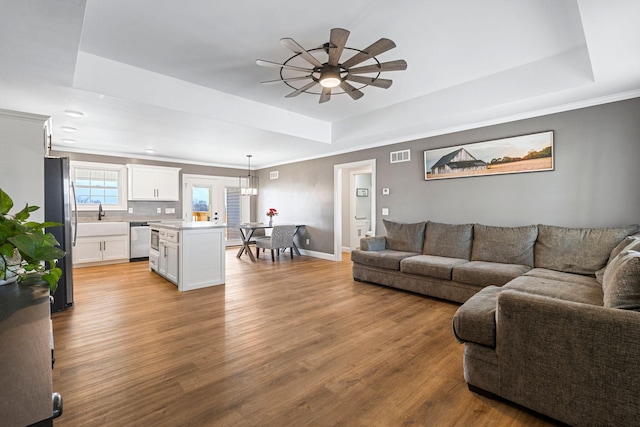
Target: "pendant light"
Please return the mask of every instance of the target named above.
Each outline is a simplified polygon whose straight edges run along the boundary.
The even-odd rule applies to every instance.
[[[258,191],[259,181],[257,176],[251,176],[250,162],[252,155],[247,155],[248,161],[248,172],[247,176],[242,176],[239,178],[240,190],[241,195],[254,196],[258,195]]]

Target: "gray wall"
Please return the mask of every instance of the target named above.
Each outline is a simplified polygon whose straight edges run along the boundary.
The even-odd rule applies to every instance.
[[[279,221],[303,223],[307,225],[299,241],[301,248],[333,254],[334,165],[372,159],[377,161],[377,234],[383,234],[382,219],[410,222],[426,220],[451,223],[478,223],[507,226],[539,223],[575,227],[595,227],[616,226],[640,222],[640,192],[635,187],[640,181],[640,98],[423,139],[346,154],[259,170],[260,194],[258,199],[257,220],[265,220],[262,212],[273,206],[280,212]],[[555,171],[424,181],[422,158],[424,150],[539,132],[554,130]],[[389,152],[411,148],[411,162],[389,164]],[[269,171],[279,170],[279,180],[269,180]],[[380,211],[382,207],[388,207],[391,215],[382,218]],[[384,187],[390,188],[390,195],[384,196],[380,193]],[[305,238],[310,238],[310,245],[303,244]]]

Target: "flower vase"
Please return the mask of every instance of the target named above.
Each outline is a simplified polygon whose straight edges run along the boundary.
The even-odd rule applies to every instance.
[[[270,217],[268,226],[271,227],[273,226],[273,217]]]

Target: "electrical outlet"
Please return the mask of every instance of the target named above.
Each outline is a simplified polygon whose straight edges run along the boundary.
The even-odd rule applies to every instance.
[[[175,208],[165,208],[165,213],[168,214],[174,214],[175,212]]]
[[[131,214],[133,213],[133,208],[131,207],[128,208],[128,213]]]
[[[162,210],[159,206],[156,210],[156,211],[158,214],[162,213]]]
[[[310,239],[306,239],[306,245],[309,245],[310,243]]]
[[[382,215],[384,216],[388,216],[389,214],[389,208],[382,208]]]

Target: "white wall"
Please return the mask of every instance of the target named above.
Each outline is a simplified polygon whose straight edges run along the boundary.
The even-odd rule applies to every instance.
[[[30,215],[32,219],[40,222],[44,220],[44,158],[45,154],[44,131],[44,125],[49,117],[4,110],[0,110],[0,188],[12,198],[14,202],[12,213],[22,209],[27,204],[41,207]]]

